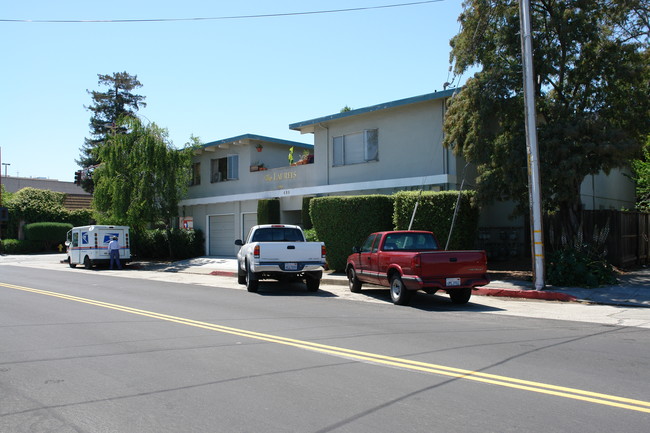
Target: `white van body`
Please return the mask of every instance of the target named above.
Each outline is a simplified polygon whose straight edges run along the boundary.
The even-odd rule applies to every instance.
[[[120,247],[119,252],[120,261],[123,265],[131,259],[129,232],[129,226],[90,225],[90,226],[73,227],[67,234],[67,239],[66,243],[69,266],[73,268],[78,264],[83,264],[86,269],[90,269],[94,264],[109,264],[110,259],[109,256],[108,245],[112,238],[116,235]]]

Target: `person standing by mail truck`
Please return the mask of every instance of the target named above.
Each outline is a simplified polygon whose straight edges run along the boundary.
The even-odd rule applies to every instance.
[[[111,271],[113,268],[114,260],[117,264],[117,268],[121,270],[122,268],[119,255],[120,247],[118,241],[118,236],[113,236],[111,241],[109,242],[108,246],[110,261],[110,267]]]

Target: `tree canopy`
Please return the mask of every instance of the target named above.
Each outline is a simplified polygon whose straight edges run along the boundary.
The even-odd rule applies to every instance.
[[[175,149],[168,138],[167,130],[159,127],[154,123],[145,126],[138,118],[126,117],[119,119],[117,125],[128,132],[109,136],[106,145],[99,147],[99,157],[102,162],[94,173],[95,189],[93,201],[99,223],[116,224],[123,224],[138,228],[161,224],[168,226],[174,216],[178,215],[178,202],[184,195],[189,184],[192,145],[197,145],[198,139],[192,138],[193,143],[189,143],[181,150]]]
[[[534,69],[536,77],[536,103],[543,201],[546,211],[559,211],[565,228],[577,229],[580,205],[580,186],[585,176],[628,165],[630,159],[639,154],[644,138],[650,130],[650,58],[648,38],[648,0],[531,0]],[[445,133],[444,144],[478,166],[477,192],[483,204],[496,200],[515,200],[521,214],[528,210],[528,184],[525,136],[519,5],[517,0],[466,0],[460,18],[461,30],[451,41],[451,57],[456,74],[462,74],[472,67],[481,68],[450,101],[444,125]]]
[[[108,136],[127,132],[123,126],[117,126],[118,118],[127,117],[135,118],[139,109],[146,106],[145,97],[131,92],[143,86],[136,77],[124,72],[118,72],[111,75],[98,74],[98,84],[109,88],[104,91],[86,90],[92,96],[92,104],[86,108],[93,113],[89,123],[91,138],[85,138],[79,159],[75,162],[83,169],[82,186],[87,192],[93,192],[92,174],[95,166],[101,162],[98,149],[105,143]]]

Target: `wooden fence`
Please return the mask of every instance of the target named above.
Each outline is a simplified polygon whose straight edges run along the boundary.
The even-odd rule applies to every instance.
[[[607,259],[613,266],[624,267],[650,263],[650,213],[607,210],[598,210],[594,211],[583,211],[583,237],[586,243],[592,242],[595,231],[597,236],[603,229],[607,229],[608,233],[605,243],[607,254]],[[548,236],[550,226],[558,227],[551,218],[544,229]]]

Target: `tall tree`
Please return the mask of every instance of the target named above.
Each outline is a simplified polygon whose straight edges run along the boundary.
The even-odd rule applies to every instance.
[[[631,158],[639,153],[643,139],[650,130],[650,60],[648,40],[647,0],[531,0],[531,21],[533,30],[534,70],[537,77],[536,95],[538,119],[538,134],[544,207],[548,211],[559,211],[566,233],[571,236],[580,225],[580,186],[585,176],[625,166]],[[445,121],[445,144],[478,166],[477,190],[482,203],[509,199],[517,202],[520,213],[525,213],[528,208],[527,158],[525,140],[519,9],[517,0],[466,0],[460,17],[461,31],[451,41],[451,59],[455,65],[455,73],[462,74],[474,65],[481,68],[451,100]]]
[[[92,96],[92,104],[86,108],[93,113],[89,123],[90,129],[90,138],[85,138],[79,159],[75,161],[83,170],[82,187],[88,192],[93,192],[94,186],[92,175],[95,166],[101,162],[98,149],[106,142],[108,136],[127,132],[123,126],[117,126],[118,119],[124,116],[134,118],[139,108],[146,107],[145,97],[131,92],[143,86],[136,77],[124,72],[118,72],[111,75],[98,74],[98,85],[109,87],[104,91],[86,90]]]
[[[107,145],[99,147],[99,156],[102,162],[95,172],[95,191],[93,202],[98,215],[98,221],[113,224],[125,224],[137,228],[142,228],[161,223],[169,227],[173,217],[178,216],[178,203],[188,189],[191,171],[191,148],[198,143],[198,139],[192,137],[193,143],[186,144],[185,148],[180,150],[174,148],[168,138],[167,130],[159,127],[155,124],[143,125],[140,119],[125,117],[118,120],[118,126],[130,132],[108,136]]]

